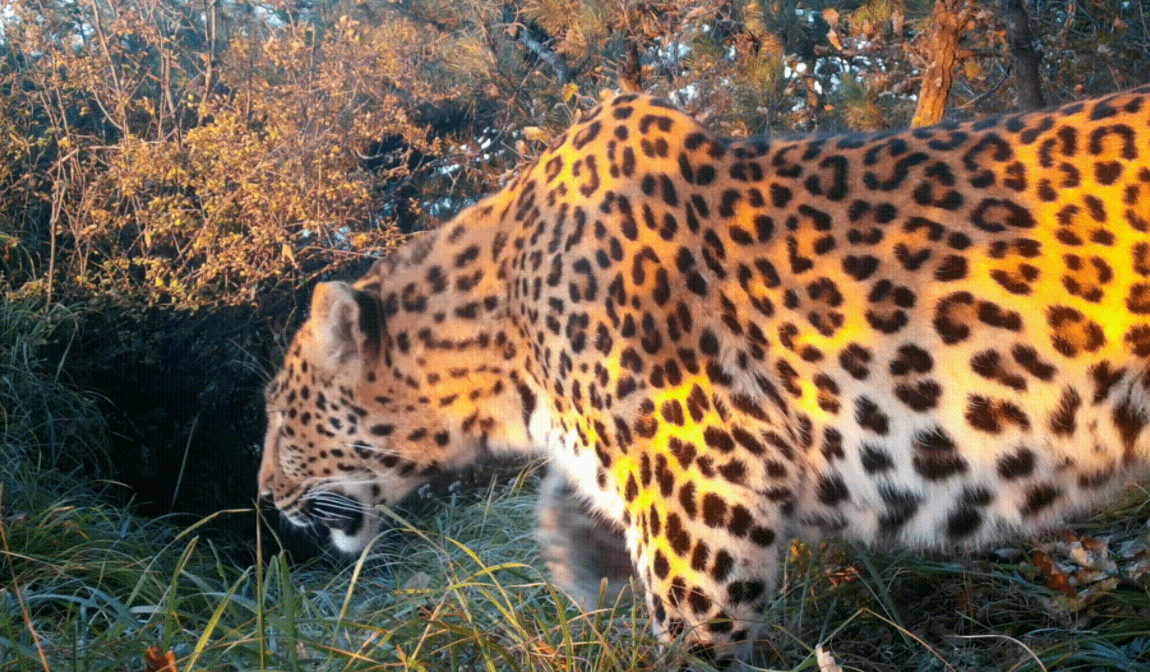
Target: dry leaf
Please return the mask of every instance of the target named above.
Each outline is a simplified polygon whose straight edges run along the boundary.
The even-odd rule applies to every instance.
[[[833,28],[827,34],[828,40],[833,47],[840,52],[843,51],[843,47],[841,43],[840,39],[837,33]]]
[[[175,662],[176,658],[174,652],[170,650],[164,654],[157,645],[150,645],[146,650],[144,656],[145,665],[144,672],[179,672]]]
[[[531,141],[547,142],[548,138],[547,134],[540,128],[536,126],[525,126],[522,130],[525,138]]]
[[[839,666],[830,652],[824,649],[820,645],[816,647],[816,660],[818,664],[820,672],[843,672],[843,668]]]
[[[829,27],[827,34],[827,38],[831,45],[837,50],[841,52],[843,49],[840,38],[835,27],[836,27],[839,21],[839,14],[837,10],[833,9],[825,9],[822,13],[823,18],[827,23]]]
[[[1076,597],[1076,592],[1069,584],[1067,577],[1056,565],[1050,556],[1043,551],[1037,550],[1034,553],[1034,563],[1046,579],[1047,585],[1051,588],[1062,593],[1071,598]]]
[[[564,102],[569,104],[579,92],[578,85],[572,82],[568,82],[563,88],[563,98]]]

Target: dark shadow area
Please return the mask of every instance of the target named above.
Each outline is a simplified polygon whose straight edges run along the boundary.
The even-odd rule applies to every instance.
[[[46,361],[64,361],[62,373],[70,383],[95,395],[109,426],[110,464],[89,476],[113,480],[125,486],[104,489],[116,506],[130,506],[142,517],[169,517],[181,528],[222,511],[200,529],[239,563],[255,556],[257,476],[265,426],[263,388],[278,368],[290,336],[305,321],[311,287],[305,291],[264,296],[257,306],[225,306],[188,311],[157,307],[145,309],[110,306],[78,315],[74,324],[61,327],[41,352]],[[453,493],[482,491],[494,478],[513,470],[506,465],[479,465],[454,474],[444,474],[418,490],[399,507],[403,516],[429,516]],[[259,517],[272,527],[264,533],[264,555],[286,550],[298,561],[325,554],[342,563],[323,549],[327,533],[297,529],[281,521],[272,504],[259,501]]]

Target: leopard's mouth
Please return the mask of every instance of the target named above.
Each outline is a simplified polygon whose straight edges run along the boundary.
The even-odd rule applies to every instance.
[[[373,500],[368,497],[370,493],[365,485],[360,493],[358,488],[335,490],[313,490],[305,494],[301,502],[292,511],[283,511],[286,518],[298,527],[322,532],[326,530],[331,546],[344,555],[357,555],[365,549],[379,532],[382,526]]]
[[[305,500],[296,515],[301,518],[306,526],[318,526],[326,528],[333,532],[337,531],[348,536],[354,536],[364,527],[367,516],[364,505],[352,498],[341,495],[338,499],[325,496],[316,497]]]

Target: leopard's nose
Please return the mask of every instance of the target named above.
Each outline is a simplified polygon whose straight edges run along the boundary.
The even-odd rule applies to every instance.
[[[266,441],[257,478],[258,491],[260,498],[270,498],[273,494],[273,487],[278,459],[278,444],[270,431]]]

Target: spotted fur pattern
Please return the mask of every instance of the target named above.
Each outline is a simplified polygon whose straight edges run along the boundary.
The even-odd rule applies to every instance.
[[[830,532],[887,546],[949,547],[977,545],[1012,531],[1038,529],[1106,497],[1147,466],[1150,313],[1150,88],[1046,111],[893,133],[741,141],[715,137],[662,100],[616,96],[569,130],[513,183],[386,259],[355,284],[329,283],[317,287],[311,313],[267,392],[269,424],[259,486],[293,522],[328,526],[337,548],[357,552],[377,528],[369,508],[396,502],[435,472],[468,463],[487,452],[543,452],[597,515],[621,528],[658,635],[687,639],[739,657],[758,635],[789,538]]]

